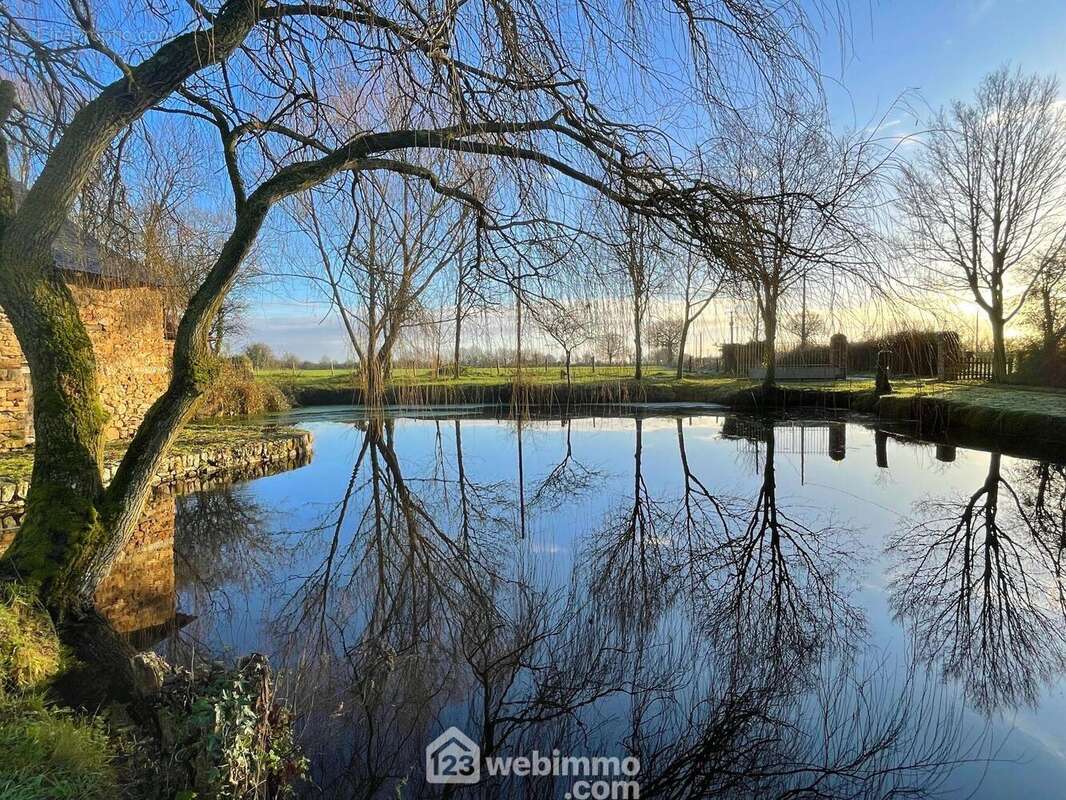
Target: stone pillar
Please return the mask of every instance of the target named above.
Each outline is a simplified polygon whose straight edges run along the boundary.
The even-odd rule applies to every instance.
[[[847,339],[845,335],[841,333],[837,333],[830,338],[829,351],[829,357],[830,365],[834,368],[837,378],[842,379],[847,377]]]
[[[835,461],[843,461],[846,455],[846,424],[842,422],[834,422],[829,424],[829,441],[828,448],[831,459]]]
[[[963,356],[957,334],[951,332],[939,332],[937,336],[937,378],[941,380],[958,380]]]
[[[888,435],[883,431],[875,431],[875,439],[876,461],[878,467],[884,469],[888,469],[887,447]]]
[[[875,388],[874,392],[877,397],[886,394],[891,393],[892,389],[889,381],[890,367],[891,351],[887,350],[880,350],[877,355],[877,362]]]
[[[936,446],[936,459],[941,462],[950,463],[955,461],[956,457],[956,447],[948,444],[940,444]]]

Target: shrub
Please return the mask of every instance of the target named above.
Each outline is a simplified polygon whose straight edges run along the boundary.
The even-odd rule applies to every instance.
[[[284,394],[274,385],[257,379],[252,368],[252,362],[246,357],[241,356],[222,360],[218,376],[202,399],[197,415],[202,418],[215,417],[254,416],[288,409],[290,405]]]
[[[156,703],[155,715],[162,751],[160,760],[171,765],[168,780],[177,787],[189,787],[201,798],[225,797],[240,800],[291,796],[294,783],[306,772],[307,764],[294,739],[291,714],[275,697],[273,679],[266,660],[262,656],[253,655],[241,660],[235,670],[226,670],[217,665],[194,676],[180,669],[166,680]]]
[[[1035,385],[1066,387],[1066,353],[1060,348],[1050,351],[1045,349],[1037,342],[1028,342],[1023,344],[1018,353],[1015,373],[1010,376],[1011,382]]]
[[[927,330],[903,330],[873,339],[848,343],[848,372],[867,372],[876,370],[878,352],[885,349],[890,352],[889,363],[892,374],[906,374],[922,377],[935,377],[938,370],[938,340],[945,334],[948,338],[948,346],[961,353],[961,346],[955,333]]]

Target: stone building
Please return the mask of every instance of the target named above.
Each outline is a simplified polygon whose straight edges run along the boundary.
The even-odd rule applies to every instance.
[[[68,223],[59,234],[53,249],[56,262],[74,296],[96,354],[102,403],[109,416],[106,433],[110,439],[131,437],[150,405],[163,391],[169,379],[172,348],[165,326],[165,289],[127,259],[108,254],[100,244]],[[33,443],[32,392],[27,364],[8,318],[0,312],[0,450],[12,450]]]

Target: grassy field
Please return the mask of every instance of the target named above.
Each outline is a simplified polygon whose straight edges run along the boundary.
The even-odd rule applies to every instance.
[[[905,395],[921,394],[997,408],[1013,407],[1034,410],[1047,408],[1054,413],[1066,415],[1066,390],[1014,385],[996,385],[974,382],[946,382],[929,379],[896,378],[892,380],[893,393]],[[436,386],[471,387],[510,384],[518,375],[514,368],[484,368],[464,367],[458,380],[449,373],[437,376],[432,369],[403,368],[395,370],[390,382],[394,386]],[[302,370],[259,370],[256,376],[281,388],[345,389],[355,387],[357,378],[351,370],[312,369]],[[642,383],[650,385],[728,387],[740,390],[758,385],[755,380],[708,374],[688,374],[678,381],[672,369],[660,366],[645,367]],[[572,383],[591,384],[633,380],[633,367],[596,367],[581,366],[572,368]],[[860,376],[840,381],[790,381],[780,384],[787,388],[864,392],[873,389],[872,377]],[[565,385],[566,379],[557,365],[546,370],[541,367],[525,367],[521,373],[524,383],[535,385]]]
[[[396,369],[389,384],[395,387],[432,386],[458,388],[473,388],[505,385],[514,382],[518,372],[512,368],[484,368],[464,367],[459,379],[448,373],[437,376],[432,369]],[[258,377],[284,390],[295,391],[308,389],[339,390],[354,388],[357,378],[350,369],[331,371],[327,369],[298,370],[279,369],[258,371]],[[660,366],[649,366],[645,368],[641,385],[669,387],[704,387],[710,390],[739,391],[757,386],[759,381],[712,374],[688,374],[678,380],[673,369]],[[597,367],[582,366],[572,368],[571,378],[574,385],[591,385],[633,381],[633,366],[615,367]],[[863,376],[841,381],[790,381],[781,385],[789,388],[831,391],[866,392],[873,388],[873,378]],[[565,376],[558,366],[546,370],[542,367],[525,367],[521,374],[523,382],[535,386],[561,386],[566,384]],[[894,389],[903,392],[931,391],[940,384],[924,379],[894,381]]]
[[[494,368],[464,367],[458,380],[449,372],[437,375],[433,369],[415,368],[397,368],[393,373],[390,384],[398,386],[423,385],[446,386],[489,386],[512,383],[518,374],[514,368],[505,367],[498,370]],[[351,370],[336,370],[320,369],[302,370],[276,369],[258,371],[257,376],[283,389],[291,388],[342,389],[355,386],[356,377]],[[572,367],[571,378],[574,383],[594,383],[608,381],[631,380],[633,376],[633,367]],[[566,380],[561,368],[554,366],[547,368],[530,366],[523,368],[521,375],[525,382],[540,385],[565,384]],[[653,366],[644,368],[646,379],[655,381],[674,380],[674,371],[665,367]]]

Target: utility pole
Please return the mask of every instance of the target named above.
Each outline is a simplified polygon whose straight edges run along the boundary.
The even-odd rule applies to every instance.
[[[516,374],[518,379],[521,379],[522,363],[522,309],[521,286],[521,278],[519,275],[516,280]]]

